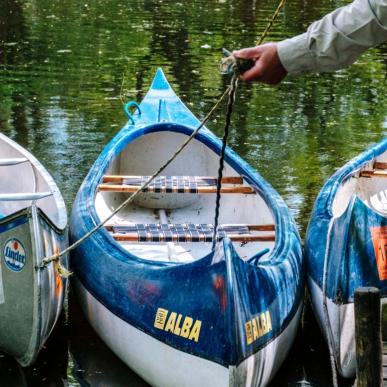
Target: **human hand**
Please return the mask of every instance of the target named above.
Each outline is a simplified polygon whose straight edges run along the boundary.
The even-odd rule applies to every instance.
[[[279,58],[276,43],[267,43],[262,45],[254,47],[241,49],[233,52],[233,54],[236,58],[251,59],[255,61],[255,65],[249,70],[242,74],[240,78],[245,81],[259,81],[267,84],[274,85],[279,83],[284,79],[287,74],[286,70],[283,66]]]

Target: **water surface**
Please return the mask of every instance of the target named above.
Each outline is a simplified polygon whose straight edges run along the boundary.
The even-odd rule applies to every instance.
[[[0,0],[0,130],[29,150],[41,160],[56,180],[65,198],[69,210],[79,186],[97,155],[125,122],[122,105],[125,100],[141,101],[157,68],[162,67],[175,91],[198,117],[204,117],[225,88],[228,81],[217,72],[222,47],[233,49],[253,45],[263,30],[276,5],[271,0],[189,0],[185,2],[161,0],[88,0]],[[230,146],[263,175],[285,199],[303,235],[317,194],[325,180],[340,166],[371,144],[383,138],[387,130],[386,87],[387,45],[367,51],[351,68],[331,74],[309,75],[299,78],[287,78],[278,88],[240,83],[231,130]],[[0,385],[15,386],[99,385],[104,386],[145,385],[125,367],[100,343],[71,301],[69,309],[70,320],[63,319],[36,365],[24,371],[7,357],[0,358]],[[306,359],[295,364],[289,360],[281,376],[273,385],[330,385],[326,349],[318,337],[312,346],[315,333],[309,335],[308,326],[315,324],[311,318],[306,320],[306,329],[298,338],[305,343],[295,348],[290,358]],[[291,0],[278,20],[270,36],[271,40],[280,40],[303,32],[309,23],[346,2],[325,0]],[[207,125],[218,135],[222,134],[225,110],[224,105]]]

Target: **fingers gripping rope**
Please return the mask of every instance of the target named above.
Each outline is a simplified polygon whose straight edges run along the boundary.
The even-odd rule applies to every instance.
[[[255,66],[255,61],[248,59],[236,58],[231,52],[224,48],[223,49],[223,53],[225,57],[221,60],[220,69],[221,74],[230,74],[237,73],[240,75],[251,68]],[[286,2],[286,0],[281,0],[275,11],[273,15],[259,39],[256,43],[257,46],[262,44],[264,40],[270,31]]]

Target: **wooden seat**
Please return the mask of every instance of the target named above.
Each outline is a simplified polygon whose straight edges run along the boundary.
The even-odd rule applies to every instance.
[[[217,178],[205,176],[158,176],[145,188],[141,192],[162,193],[188,193],[195,194],[216,193],[217,189]],[[149,176],[125,176],[107,175],[103,177],[102,183],[98,187],[99,191],[120,192],[125,192],[132,193],[136,191],[149,180]],[[254,194],[255,192],[252,187],[243,185],[243,178],[239,176],[231,176],[222,178],[221,193]],[[107,183],[116,183],[114,184],[105,184]]]
[[[120,225],[109,225],[105,226],[106,230],[110,232],[114,239],[118,241],[141,242],[176,242],[180,243],[187,242],[211,242],[213,238],[213,224],[199,224],[187,223],[185,224],[142,224]],[[218,231],[218,240],[227,237],[236,242],[242,242],[275,241],[275,234],[262,235],[252,234],[251,231],[275,231],[275,225],[220,225]]]

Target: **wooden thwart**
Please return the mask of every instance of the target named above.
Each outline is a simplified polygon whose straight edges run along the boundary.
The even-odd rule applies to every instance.
[[[149,180],[150,176],[144,176],[124,175],[104,175],[102,181],[104,183],[122,183],[126,180],[137,180],[140,178],[145,178],[145,180]],[[242,184],[244,179],[240,176],[231,176],[227,177],[222,177],[222,184]],[[216,184],[218,178],[211,176],[194,176],[195,180],[212,181]],[[159,176],[162,177],[164,176]]]
[[[374,162],[373,166],[373,170],[365,170],[360,172],[360,177],[387,177],[387,163],[385,162]]]
[[[100,184],[98,188],[99,191],[118,192],[122,192],[133,193],[137,191],[140,186],[103,184]],[[207,187],[197,187],[194,193],[188,188],[177,189],[171,192],[164,191],[159,193],[189,193],[208,194],[212,194],[217,192],[216,186],[211,186]],[[234,186],[226,187],[222,186],[220,192],[223,193],[248,194],[254,194],[255,192],[252,187],[246,186]],[[155,190],[153,187],[148,187],[143,190],[143,192],[149,192],[158,193],[156,188]]]
[[[158,176],[145,187],[141,192],[160,193],[180,193],[203,194],[212,194],[217,192],[217,178],[210,176]],[[99,191],[135,193],[141,187],[147,183],[150,177],[148,176],[131,176],[105,175],[102,180],[103,183],[98,186]],[[243,185],[243,178],[239,176],[231,176],[222,178],[222,182],[221,193],[250,194],[256,193],[252,187]]]
[[[111,234],[116,241],[140,242],[212,242],[213,238],[213,225],[209,224],[133,224],[129,225],[108,225],[104,227],[113,234]],[[218,240],[227,237],[236,242],[242,242],[275,241],[275,234],[265,235],[258,235],[249,233],[252,231],[275,231],[275,225],[221,225],[218,230]]]
[[[113,233],[112,236],[116,241],[141,242],[197,242],[211,242],[213,238],[205,238],[198,240],[187,238],[181,238],[177,235],[173,235],[165,238],[161,237],[155,241],[155,238],[151,236],[147,236],[146,240],[141,240],[138,233],[133,233],[121,234]],[[262,242],[275,241],[275,236],[273,235],[261,236],[263,235],[254,235],[246,234],[248,235],[240,234],[232,234],[227,236],[231,241],[236,242],[246,243],[251,242]]]
[[[383,169],[381,170],[387,169],[387,163],[385,162],[375,162],[374,165],[374,169]]]
[[[381,170],[374,170],[370,171],[361,171],[360,173],[360,177],[369,177],[367,178],[374,177],[381,177],[386,178],[387,176],[387,171]]]
[[[247,229],[250,231],[274,231],[275,229],[275,225],[273,224],[264,224],[260,225],[252,224],[246,225],[248,224],[238,225],[234,225],[228,224],[230,225],[222,225],[219,227],[225,227],[227,230],[227,227],[239,227],[237,226],[249,228]],[[106,230],[111,231],[113,231],[114,227],[118,225],[109,224],[105,225]],[[117,227],[125,227],[125,225],[121,225]]]

